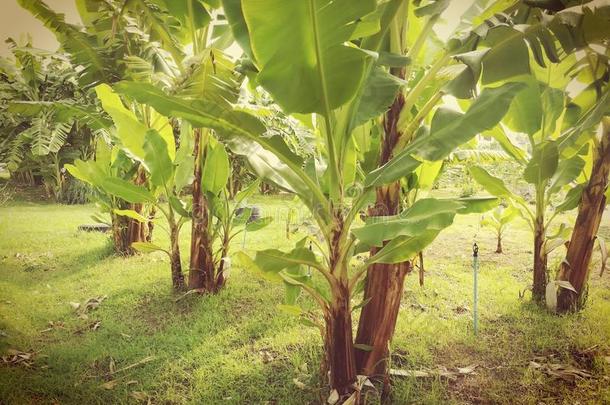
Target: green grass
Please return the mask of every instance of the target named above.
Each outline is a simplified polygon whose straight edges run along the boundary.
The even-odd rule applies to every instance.
[[[147,395],[152,403],[243,404],[263,403],[284,404],[319,403],[327,394],[324,381],[319,375],[319,363],[322,353],[319,332],[304,327],[275,307],[283,301],[284,290],[235,267],[225,290],[215,296],[189,296],[177,302],[171,290],[168,260],[161,252],[129,258],[114,257],[107,236],[76,232],[77,225],[89,222],[94,206],[65,206],[18,201],[0,209],[0,350],[16,349],[36,352],[32,367],[0,364],[0,403],[14,404],[29,403],[139,403]],[[424,288],[418,286],[416,273],[409,275],[392,350],[393,368],[410,369],[478,365],[476,373],[455,380],[394,378],[392,403],[601,403],[610,401],[610,365],[603,359],[610,354],[610,282],[593,271],[588,306],[580,315],[556,317],[529,303],[530,294],[521,300],[518,295],[531,281],[531,238],[524,223],[515,223],[508,232],[503,255],[495,255],[495,240],[490,230],[478,229],[478,216],[462,217],[425,252],[427,273]],[[287,241],[284,231],[287,206],[298,206],[290,198],[258,197],[253,201],[276,218],[272,226],[246,237],[247,250],[266,247],[289,248],[299,237],[294,235]],[[554,354],[557,361],[588,369],[595,378],[570,382],[555,380],[527,367],[535,356]],[[472,291],[471,244],[475,236],[481,247],[480,294],[480,336],[472,336]],[[104,302],[81,320],[69,303],[106,295]],[[183,261],[188,261],[189,226],[182,233]],[[595,345],[595,358],[584,363],[578,352]],[[111,367],[120,370],[150,356],[154,359],[110,376]],[[167,244],[167,236],[157,227],[156,244]],[[118,383],[111,389],[102,388],[102,384],[114,380]],[[64,323],[48,331],[48,321]],[[311,301],[302,296],[300,302],[313,309]],[[304,389],[294,384],[294,378],[306,384]],[[89,327],[98,320],[101,326],[95,331]],[[241,238],[235,241],[234,251],[241,247]],[[603,232],[610,232],[606,217]]]

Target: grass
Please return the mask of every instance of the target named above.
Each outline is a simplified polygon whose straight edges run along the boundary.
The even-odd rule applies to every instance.
[[[328,393],[319,372],[321,340],[317,331],[302,326],[294,319],[276,309],[284,297],[283,286],[268,283],[239,268],[234,268],[226,288],[216,296],[190,296],[178,301],[170,289],[169,261],[160,252],[128,258],[115,257],[106,235],[76,232],[77,225],[89,222],[94,206],[66,206],[19,201],[0,208],[0,352],[12,349],[35,353],[32,366],[0,364],[0,404],[59,403],[65,404],[142,403],[150,399],[151,403],[244,404],[289,404],[320,403]],[[440,378],[393,378],[392,403],[610,403],[610,366],[604,356],[610,356],[610,282],[593,271],[588,304],[581,314],[562,317],[552,316],[529,302],[529,292],[521,299],[520,294],[531,282],[531,237],[524,223],[515,223],[505,237],[505,255],[494,254],[495,242],[492,231],[478,228],[478,216],[461,217],[425,252],[427,273],[424,287],[418,286],[416,273],[408,276],[392,349],[392,367],[403,369],[457,368],[477,364],[476,373],[450,381]],[[276,218],[272,226],[246,236],[246,250],[268,247],[287,248],[299,238],[297,234],[286,240],[284,219],[289,206],[305,211],[289,198],[257,197],[252,201]],[[536,356],[554,355],[554,361],[586,369],[594,377],[572,381],[557,380],[527,366]],[[471,243],[475,237],[481,248],[480,289],[480,331],[477,337],[472,336],[472,290]],[[108,297],[83,320],[70,304],[102,296]],[[183,261],[187,259],[189,227],[182,232]],[[167,244],[167,237],[157,227],[156,243]],[[308,297],[300,297],[301,304],[314,308]],[[610,228],[606,217],[602,231],[609,237]],[[234,251],[241,247],[242,239],[235,241]],[[555,266],[560,259],[557,254],[550,260]]]

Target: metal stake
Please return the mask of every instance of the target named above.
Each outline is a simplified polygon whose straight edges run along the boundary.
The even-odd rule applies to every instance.
[[[474,286],[474,292],[473,296],[474,300],[473,309],[473,318],[474,334],[477,335],[478,329],[478,269],[479,265],[478,254],[478,246],[476,242],[473,245],[473,264]]]

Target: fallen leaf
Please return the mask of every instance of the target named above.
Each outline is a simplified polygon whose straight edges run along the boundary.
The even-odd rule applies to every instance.
[[[335,389],[333,389],[330,394],[327,400],[327,402],[329,405],[333,405],[337,403],[339,400],[339,395],[337,390]]]
[[[583,369],[580,369],[570,365],[550,362],[544,362],[540,361],[530,361],[529,366],[532,369],[537,370],[549,376],[572,382],[577,379],[589,378],[593,377],[589,372]]]
[[[96,321],[93,323],[89,325],[91,326],[89,326],[91,330],[96,331],[101,325],[101,321]]]
[[[354,392],[347,400],[343,402],[343,405],[354,405],[356,404],[357,392]]]
[[[130,394],[130,396],[137,400],[141,401],[145,401],[148,399],[148,395],[146,392],[140,391],[132,391]]]
[[[75,310],[79,309],[80,307],[80,303],[76,302],[69,302],[69,305]]]
[[[389,374],[394,376],[409,377],[431,377],[430,373],[424,371],[414,370],[408,370],[390,369]]]
[[[153,356],[148,356],[130,365],[117,370],[110,374],[113,374],[121,372],[138,366],[149,362],[154,360],[156,358]]]
[[[461,374],[472,374],[477,367],[479,366],[475,364],[476,365],[473,365],[461,368],[458,367],[458,372]]]
[[[7,350],[6,355],[0,358],[2,362],[7,365],[14,366],[19,366],[28,368],[33,366],[34,362],[33,361],[36,352],[25,352],[15,349],[11,348]]]
[[[114,389],[119,382],[116,380],[113,380],[109,381],[100,385],[100,387],[101,387],[107,390],[111,390]]]

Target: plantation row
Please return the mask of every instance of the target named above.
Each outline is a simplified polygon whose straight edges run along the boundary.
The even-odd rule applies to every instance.
[[[609,195],[610,149],[609,52],[610,4],[603,1],[474,1],[453,25],[446,13],[454,6],[449,1],[365,0],[186,0],[76,1],[83,26],[70,24],[39,0],[17,0],[57,36],[62,53],[52,54],[12,41],[14,59],[3,59],[0,67],[2,140],[0,158],[14,179],[33,181],[40,177],[58,200],[82,200],[75,179],[88,185],[88,197],[100,207],[100,221],[109,216],[115,252],[121,255],[162,251],[169,257],[173,289],[212,295],[224,287],[231,262],[287,288],[285,309],[322,333],[332,402],[356,403],[366,376],[385,376],[388,371],[388,349],[397,320],[406,274],[417,269],[423,274],[423,251],[459,215],[489,212],[484,222],[497,229],[499,254],[504,227],[518,215],[527,221],[534,237],[532,299],[560,313],[578,310],[584,306],[592,251],[597,244],[602,252],[602,272],[608,257],[604,241],[596,236]],[[307,207],[317,227],[316,233],[298,241],[290,252],[268,248],[250,256],[229,249],[234,239],[267,226],[271,219],[259,216],[245,203],[256,191],[271,188],[294,194]],[[470,175],[490,196],[483,197],[429,198],[428,194],[450,160],[467,160]],[[516,174],[533,189],[532,203],[481,166],[484,162],[511,161],[521,169]],[[186,272],[178,236],[190,222],[191,242]],[[547,266],[548,253],[565,246],[568,253],[558,269]],[[302,290],[318,304],[318,311],[305,311],[295,304]],[[151,237],[154,226],[168,231],[170,244],[159,247]],[[577,209],[575,224],[555,226],[556,215]],[[361,310],[358,326],[351,320],[354,309]],[[362,303],[354,308],[352,300],[362,295]]]

